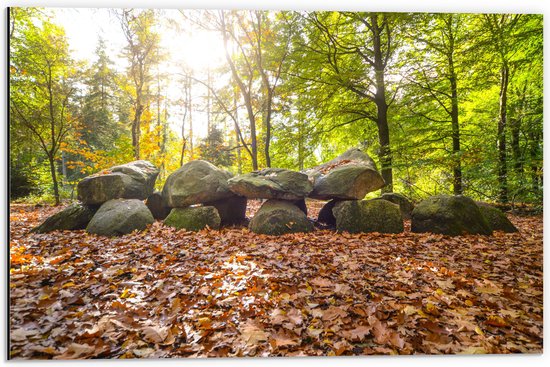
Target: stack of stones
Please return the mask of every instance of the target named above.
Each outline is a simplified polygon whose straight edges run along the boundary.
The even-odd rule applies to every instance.
[[[155,198],[158,203],[159,211],[154,213],[159,219],[164,213],[169,213],[163,221],[167,225],[179,229],[184,229],[192,231],[197,231],[207,227],[213,229],[217,229],[222,225],[238,224],[245,220],[247,198],[230,191],[228,180],[232,178],[232,174],[215,166],[208,162],[201,160],[195,160],[184,165],[167,178],[160,198]]]
[[[399,194],[389,193],[371,200],[362,200],[367,193],[380,189],[385,184],[372,159],[359,149],[350,149],[335,159],[302,173],[281,168],[269,168],[234,177],[231,173],[202,160],[190,161],[169,176],[161,192],[153,192],[159,171],[151,162],[140,160],[113,167],[82,179],[77,186],[79,202],[70,206],[48,218],[31,231],[41,233],[57,230],[85,230],[90,233],[109,236],[121,235],[144,229],[157,219],[174,228],[196,231],[206,228],[217,229],[224,225],[243,224],[246,220],[247,199],[266,200],[249,223],[249,229],[254,233],[274,235],[312,231],[314,227],[307,217],[305,198],[328,200],[319,213],[318,221],[339,231],[397,233],[404,231],[403,220],[411,219],[411,231],[438,233],[447,235],[480,234],[490,235],[492,231],[517,232],[516,228],[501,211],[487,204],[476,202],[465,196],[438,195],[427,198],[414,207],[407,198]]]
[[[313,226],[307,217],[307,211],[304,198],[314,189],[306,174],[285,169],[275,168],[268,168],[229,179],[228,184],[231,191],[248,199],[268,199],[263,204],[249,223],[249,229],[256,233],[263,234],[278,235],[286,233],[309,232],[313,230]]]
[[[48,218],[39,226],[32,231],[40,233],[56,230],[71,230],[86,229],[86,232],[109,236],[120,235],[144,229],[155,220],[143,201],[153,192],[155,181],[160,172],[151,162],[139,160],[105,170],[85,178],[78,183],[77,188],[79,203],[72,205]]]
[[[330,200],[321,210],[317,221],[334,227],[339,231],[345,231],[353,233],[364,232],[399,233],[403,231],[403,215],[400,209],[400,205],[394,203],[386,198],[382,200],[362,200],[367,193],[377,190],[385,185],[384,181],[379,173],[373,160],[365,153],[358,149],[351,149],[336,158],[326,163],[311,169],[306,172],[315,185],[309,197],[322,200]]]

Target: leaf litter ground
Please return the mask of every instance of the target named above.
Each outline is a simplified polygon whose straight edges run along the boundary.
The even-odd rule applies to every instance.
[[[28,234],[28,230],[59,209],[19,204],[10,207],[11,242],[10,295],[10,356],[24,359],[133,358],[366,355],[381,354],[543,353],[543,249],[542,216],[509,217],[520,230],[518,234],[496,233],[492,236],[471,235],[455,237],[410,233],[408,222],[403,234],[351,234],[320,230],[307,234],[293,234],[276,237],[254,234],[241,226],[195,233],[174,230],[157,222],[145,231],[116,238],[89,235],[82,231]],[[309,203],[312,218],[318,213],[320,203]],[[252,202],[249,216],[260,204]]]

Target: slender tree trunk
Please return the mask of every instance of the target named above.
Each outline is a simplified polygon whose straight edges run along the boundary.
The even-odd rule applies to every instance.
[[[191,78],[189,78],[188,83],[188,92],[189,90],[188,97],[188,101],[189,123],[189,140],[190,156],[190,160],[193,160],[194,156],[193,134],[193,120],[192,115],[193,117],[192,95],[192,89]]]
[[[456,76],[454,70],[454,66],[451,55],[450,63],[451,69],[451,76],[450,80],[451,84],[451,113],[452,135],[453,168],[453,189],[454,195],[462,195],[463,191],[462,181],[461,158],[460,134],[458,100],[457,83]]]
[[[210,88],[211,87],[207,88],[207,134],[210,134],[212,128],[211,123],[211,92]],[[210,68],[208,68],[207,71],[207,82],[210,87],[211,85],[211,75]],[[207,139],[207,144],[208,146],[209,142]]]
[[[238,173],[242,175],[242,162],[241,151],[241,147],[237,147],[237,157]],[[233,105],[235,112],[235,121],[238,121],[238,112],[237,103],[238,93],[235,91],[233,95]],[[239,125],[235,124],[235,140],[237,145],[240,145],[238,126]]]
[[[269,150],[270,150],[271,132],[271,120],[272,98],[272,94],[269,90],[268,95],[268,96],[266,116],[265,122],[266,126],[266,131],[264,149],[266,164],[267,167],[271,167],[271,160]]]
[[[304,141],[303,127],[302,123],[300,123],[298,129],[299,133],[298,140],[298,152],[299,170],[302,171],[304,170]]]
[[[372,25],[373,39],[374,62],[376,85],[375,103],[377,107],[377,124],[379,137],[381,170],[381,175],[387,185],[382,188],[382,192],[393,192],[392,157],[390,143],[390,136],[387,115],[388,106],[386,102],[384,73],[385,69],[385,65],[382,53],[381,44],[380,29],[378,23],[378,15],[373,14],[370,16]]]
[[[539,154],[540,154],[538,134],[531,132],[529,134],[530,146],[529,150],[530,160],[531,181],[531,185],[534,192],[538,193],[542,186],[542,177],[539,173],[541,168],[537,163],[540,159]]]
[[[142,111],[142,106],[140,100],[138,99],[136,106],[135,114],[134,119],[132,123],[132,144],[134,148],[134,158],[139,161],[140,157],[140,122]]]
[[[53,185],[55,202],[55,206],[61,205],[60,204],[60,197],[57,179],[57,176],[55,167],[55,163],[53,154],[49,153],[51,154],[48,154],[48,159],[50,167],[50,171],[52,179]]]
[[[507,173],[506,156],[506,135],[507,113],[507,92],[509,80],[509,68],[507,64],[503,64],[501,71],[501,80],[500,97],[499,116],[497,137],[498,139],[498,170],[499,192],[499,196],[498,198],[501,203],[508,203],[508,197]]]
[[[521,124],[524,113],[525,107],[526,93],[526,89],[527,83],[525,83],[522,89],[521,94],[519,97],[519,107],[514,118],[510,120],[511,140],[511,147],[514,163],[514,169],[515,173],[519,176],[520,182],[523,180],[523,162],[520,145],[520,132]]]

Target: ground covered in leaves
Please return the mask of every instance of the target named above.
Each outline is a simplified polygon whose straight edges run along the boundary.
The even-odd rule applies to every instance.
[[[409,230],[397,235],[337,233],[327,230],[276,237],[252,234],[242,226],[195,233],[174,230],[156,222],[146,231],[117,238],[98,237],[81,231],[29,235],[27,231],[59,208],[12,205],[10,212],[11,237],[10,304],[10,354],[12,358],[55,359],[86,358],[123,358],[362,355],[381,354],[528,353],[543,353],[543,249],[542,216],[510,217],[521,233],[451,237],[429,234],[412,234]],[[310,210],[312,218],[319,209],[317,205]]]

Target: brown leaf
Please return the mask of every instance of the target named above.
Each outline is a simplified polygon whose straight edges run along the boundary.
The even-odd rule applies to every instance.
[[[157,344],[161,343],[165,340],[168,335],[168,327],[154,326],[147,326],[142,329],[142,332],[144,336],[144,340]]]
[[[336,306],[330,306],[329,308],[323,311],[322,312],[322,319],[325,321],[333,321],[337,319],[346,317],[347,316],[347,312],[341,308]]]
[[[366,336],[370,334],[372,327],[370,326],[366,326],[362,325],[352,329],[343,331],[343,334],[345,338],[353,341],[362,341]]]
[[[330,287],[334,284],[333,283],[330,279],[321,277],[317,277],[313,279],[312,279],[310,283],[319,287]]]
[[[280,330],[280,331],[275,334],[271,335],[274,342],[274,344],[277,348],[286,347],[290,347],[295,346],[300,344],[300,340],[299,337],[294,334]]]
[[[259,325],[252,321],[248,320],[246,323],[242,324],[239,328],[241,335],[242,340],[248,345],[256,345],[260,342],[268,340],[268,335]]]

